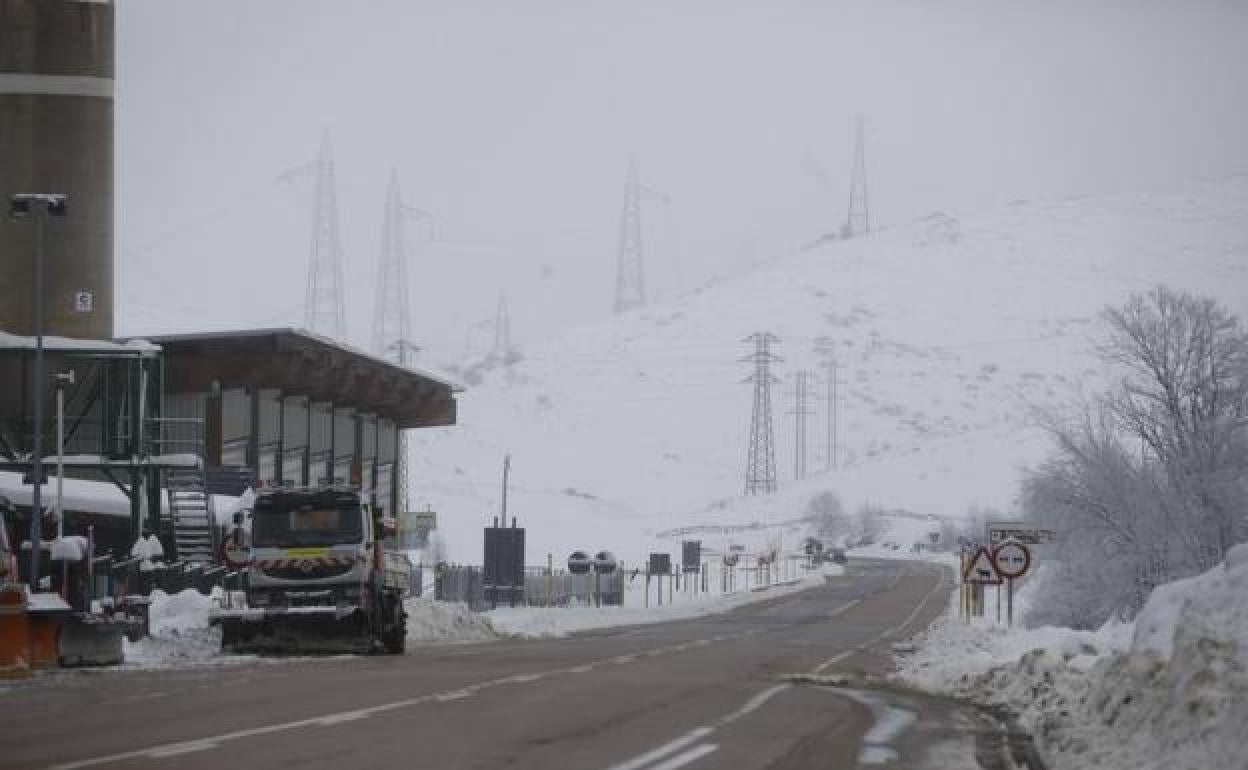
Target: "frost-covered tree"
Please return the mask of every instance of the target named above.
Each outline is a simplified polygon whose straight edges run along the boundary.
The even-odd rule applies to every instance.
[[[1105,311],[1111,335],[1101,354],[1125,371],[1120,383],[1107,399],[1122,428],[1138,438],[1164,470],[1176,510],[1172,511],[1181,558],[1200,562],[1210,555],[1219,562],[1230,546],[1245,539],[1244,523],[1248,505],[1244,480],[1248,459],[1248,336],[1239,320],[1213,300],[1160,287],[1145,295],[1135,295],[1121,308]]]
[[[1025,477],[1022,502],[1026,517],[1058,530],[1060,565],[1046,582],[1044,600],[1027,620],[1087,627],[1098,625],[1115,611],[1130,613],[1153,585],[1207,569],[1220,561],[1231,546],[1248,538],[1248,336],[1239,320],[1214,301],[1160,287],[1105,312],[1109,335],[1099,352],[1121,375],[1111,390],[1076,408],[1074,417],[1043,416],[1056,447],[1046,462]]]

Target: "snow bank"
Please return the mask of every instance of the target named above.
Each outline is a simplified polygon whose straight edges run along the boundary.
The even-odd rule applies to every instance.
[[[410,643],[426,643],[475,642],[498,639],[499,635],[489,619],[481,614],[473,612],[463,603],[440,602],[425,598],[413,598],[404,602],[407,613],[407,638]]]
[[[152,591],[149,612],[150,636],[134,643],[126,640],[124,644],[125,666],[162,667],[195,663],[222,662],[230,659],[245,660],[243,656],[223,656],[220,651],[221,639],[219,629],[209,628],[209,613],[223,594],[216,588],[211,596],[205,596],[192,588],[170,596],[161,590]]]
[[[1082,768],[1242,770],[1248,763],[1243,751],[1243,726],[1248,724],[1248,544],[1232,549],[1225,564],[1202,575],[1156,589],[1134,624],[1112,624],[1094,633],[1055,628],[1010,631],[965,625],[956,618],[956,605],[921,638],[917,653],[902,662],[899,678],[913,685],[1010,707],[1033,733],[1052,770]]]

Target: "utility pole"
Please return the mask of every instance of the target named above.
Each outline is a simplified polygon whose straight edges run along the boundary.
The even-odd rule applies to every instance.
[[[842,238],[854,237],[868,233],[870,229],[865,158],[865,118],[859,114],[855,122],[855,141],[849,202],[847,220],[842,230]]]
[[[772,417],[770,390],[771,384],[779,381],[770,373],[770,365],[782,360],[771,352],[771,345],[779,342],[779,338],[768,332],[758,332],[746,338],[744,342],[754,343],[754,352],[740,360],[754,365],[753,374],[742,382],[754,383],[754,391],[745,485],[745,495],[773,494],[777,490],[774,444],[774,431]]]
[[[17,193],[10,197],[10,216],[15,220],[33,216],[35,232],[35,247],[33,269],[35,351],[32,378],[33,412],[33,429],[31,459],[32,498],[30,522],[30,589],[32,593],[38,592],[41,569],[41,530],[43,518],[42,486],[46,479],[43,466],[43,450],[44,414],[47,381],[45,367],[43,322],[44,310],[44,235],[45,220],[50,217],[64,217],[67,212],[67,195],[60,193]]]
[[[621,220],[620,246],[618,255],[615,306],[615,313],[621,313],[645,304],[645,294],[642,237],[641,228],[641,188],[636,157],[630,157],[626,175],[624,202]]]
[[[827,398],[828,402],[827,449],[826,462],[828,471],[838,468],[838,423],[839,395],[838,366],[834,351],[828,365]]]
[[[794,477],[796,481],[806,478],[807,466],[807,417],[814,413],[808,408],[810,372],[802,370],[796,373],[795,390],[795,408],[789,413],[795,416],[795,438]]]
[[[309,330],[342,342],[346,335],[339,229],[333,159],[328,134],[325,134],[315,168],[316,176],[313,227],[305,304],[305,327]]]
[[[510,454],[506,454],[504,460],[502,482],[501,515],[501,526],[506,526],[507,514],[507,502],[509,479],[511,460]]]

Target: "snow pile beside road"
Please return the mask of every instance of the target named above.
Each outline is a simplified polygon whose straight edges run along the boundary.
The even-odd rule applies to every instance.
[[[440,602],[425,598],[414,598],[406,600],[404,605],[407,612],[407,638],[409,642],[420,643],[475,642],[493,640],[500,637],[490,619],[481,614],[473,612],[463,603]]]
[[[677,594],[673,604],[665,597],[662,606],[642,606],[644,598],[635,591],[628,592],[626,607],[500,608],[486,613],[495,629],[510,635],[529,637],[559,637],[578,632],[625,626],[640,625],[685,619],[726,612],[746,604],[776,598],[821,584],[825,578],[845,574],[840,565],[827,565],[798,580],[749,591],[744,590],[728,594],[703,594],[695,598]]]
[[[1054,770],[1082,768],[1243,770],[1243,726],[1248,723],[1248,544],[1232,549],[1225,564],[1194,578],[1169,584],[1155,591],[1133,625],[1109,626],[1095,633],[1050,628],[1014,631],[992,630],[963,625],[956,617],[956,607],[923,637],[918,653],[903,662],[899,677],[912,684],[1011,708],[1033,735]]]
[[[211,596],[205,596],[192,588],[170,596],[161,590],[152,591],[149,612],[150,636],[134,643],[124,641],[125,664],[155,667],[200,663],[224,659],[220,654],[221,637],[219,629],[209,628],[209,614],[222,595],[217,588]]]

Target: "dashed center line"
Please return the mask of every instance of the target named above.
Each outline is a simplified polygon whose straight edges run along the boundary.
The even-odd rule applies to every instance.
[[[52,770],[71,770],[136,759],[159,760],[190,753],[221,748],[222,743],[251,737],[307,728],[331,726],[367,718],[395,710],[433,703],[445,703],[466,699],[483,690],[510,684],[533,682],[552,675],[590,672],[600,667],[611,665],[628,665],[642,658],[674,654],[720,642],[748,637],[759,631],[752,630],[735,634],[723,635],[649,650],[644,652],[601,659],[573,667],[526,674],[518,674],[473,684],[453,690],[401,700],[369,707],[226,733],[219,735],[160,745],[104,756],[96,757],[54,765]],[[690,762],[716,748],[696,747],[701,753],[686,759],[682,764]]]

